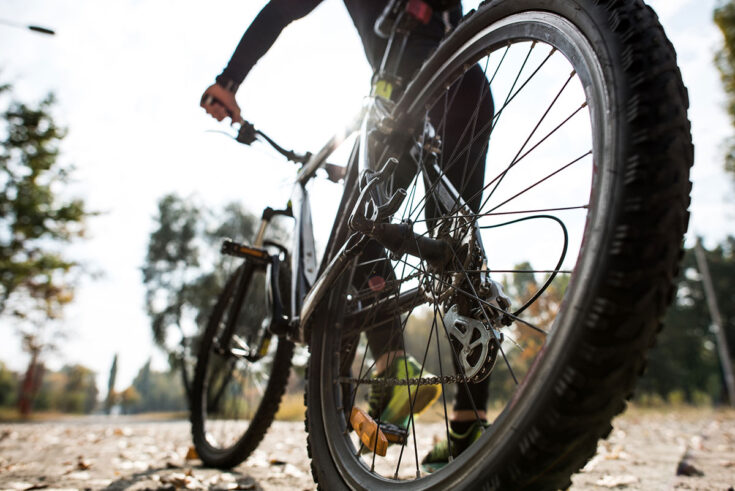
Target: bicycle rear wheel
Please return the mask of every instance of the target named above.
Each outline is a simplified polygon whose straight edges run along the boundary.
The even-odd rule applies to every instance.
[[[394,109],[395,118],[417,136],[410,157],[401,154],[401,166],[416,168],[394,222],[412,223],[414,233],[446,242],[452,250],[449,262],[440,264],[421,255],[387,258],[392,275],[356,285],[348,273],[338,281],[313,327],[307,387],[307,424],[313,475],[324,489],[476,489],[566,488],[570,478],[594,453],[598,439],[609,433],[611,419],[624,408],[671,297],[688,220],[689,172],[693,157],[687,110],[688,102],[673,50],[653,12],[640,1],[518,0],[488,2],[463,20],[420,70]],[[392,316],[401,325],[395,334],[422,367],[415,380],[386,380],[380,383],[395,386],[441,384],[444,395],[427,417],[411,418],[403,441],[388,448],[385,456],[366,450],[349,422],[354,407],[369,411],[364,397],[377,382],[370,377],[375,362],[365,335]],[[437,439],[450,437],[451,390],[468,391],[489,372],[489,406],[472,408],[477,419],[485,408],[491,427],[439,471],[428,472],[421,463]],[[452,105],[473,91],[471,118],[453,119]],[[486,278],[489,273],[509,291],[513,304],[506,310]],[[480,115],[490,87],[496,108],[485,120]],[[351,272],[379,260],[358,258]],[[485,167],[484,179],[478,186],[476,168]],[[449,146],[447,134],[461,135]],[[446,131],[457,124],[461,131]]]
[[[230,277],[213,310],[200,344],[192,389],[191,416],[193,441],[198,454],[205,465],[220,468],[231,468],[241,463],[259,444],[274,418],[287,384],[294,347],[293,343],[270,334],[262,322],[268,317],[266,295],[266,268],[245,261]],[[258,355],[245,354],[251,344],[260,347]],[[239,315],[233,329],[227,329],[228,321],[232,315]],[[243,296],[238,304],[238,287],[244,287]]]

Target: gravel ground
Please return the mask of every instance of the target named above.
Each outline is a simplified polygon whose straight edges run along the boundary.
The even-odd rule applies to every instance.
[[[126,418],[101,418],[97,417],[51,422],[19,424],[0,424],[0,489],[24,490],[39,489],[221,489],[306,490],[315,488],[309,469],[302,422],[276,422],[260,446],[246,462],[229,473],[202,468],[198,460],[186,460],[190,444],[189,425],[186,421],[157,422]],[[735,487],[735,411],[694,410],[656,411],[633,410],[618,419],[611,437],[599,446],[597,455],[574,480],[573,490],[603,489],[660,490],[668,489],[727,490]]]

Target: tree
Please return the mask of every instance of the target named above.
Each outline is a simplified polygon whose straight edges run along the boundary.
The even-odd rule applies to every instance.
[[[719,7],[715,9],[714,16],[714,21],[722,32],[724,39],[724,43],[720,50],[716,53],[715,62],[720,73],[722,81],[727,97],[727,109],[731,119],[731,123],[735,126],[735,0],[727,0],[725,1],[720,1]],[[730,138],[728,151],[725,160],[725,169],[735,176],[735,138]]]
[[[4,363],[0,361],[0,407],[10,407],[15,404],[18,391],[18,381],[17,374],[7,369]]]
[[[667,313],[664,322],[664,328],[657,338],[657,346],[649,353],[648,369],[639,386],[640,392],[659,395],[664,398],[677,391],[682,392],[686,401],[695,402],[703,397],[716,401],[723,401],[726,393],[716,348],[710,315],[707,309],[702,282],[696,266],[693,250],[687,250],[681,268],[682,272],[678,280],[676,300]],[[706,254],[723,320],[726,336],[731,349],[730,358],[735,358],[732,348],[735,341],[735,238],[729,237],[725,242]]]
[[[99,392],[95,380],[95,372],[81,365],[76,364],[64,366],[61,371],[66,377],[59,408],[63,412],[70,413],[87,414],[92,412],[96,406]]]
[[[132,386],[128,386],[120,395],[120,402],[124,414],[130,414],[133,408],[140,403],[141,397],[137,390]]]
[[[52,115],[55,98],[51,94],[34,107],[11,99],[2,113],[0,139],[0,315],[12,319],[23,339],[23,347],[31,357],[24,379],[20,403],[25,415],[29,409],[41,353],[52,344],[49,329],[61,315],[64,307],[73,299],[75,276],[78,272],[78,264],[65,256],[63,248],[75,239],[83,236],[85,219],[90,215],[81,199],[67,198],[63,189],[70,183],[72,167],[59,161],[59,145],[66,131],[56,124]],[[10,97],[10,86],[0,86],[0,93]]]
[[[170,372],[159,372],[152,369],[150,360],[148,360],[139,371],[130,387],[121,394],[121,403],[126,413],[132,413],[166,411],[182,411],[188,409],[183,385],[180,378]]]
[[[152,387],[151,378],[151,361],[149,358],[148,361],[142,366],[132,383],[132,386],[140,396],[141,399],[149,399],[151,396]]]
[[[30,355],[28,366],[24,375],[18,400],[18,405],[20,413],[25,417],[30,414],[36,395],[40,389],[45,370],[44,364],[39,361],[39,356],[44,346],[39,340],[39,332],[31,333],[26,332],[22,335],[23,350]]]
[[[37,411],[56,411],[65,413],[86,414],[90,413],[96,408],[98,392],[95,379],[95,372],[84,366],[75,363],[74,365],[65,365],[60,371],[44,371],[41,384],[39,383],[38,393],[33,402],[33,409]]]
[[[115,389],[115,384],[117,372],[118,356],[116,352],[111,366],[108,381],[108,388],[107,395],[105,401],[105,413],[110,414],[112,407],[115,403],[116,396]]]
[[[195,351],[199,332],[203,329],[212,304],[223,287],[229,272],[219,252],[222,239],[226,237],[241,241],[251,240],[254,235],[257,219],[237,204],[233,203],[216,212],[190,198],[184,199],[172,193],[160,198],[154,229],[150,236],[147,255],[142,270],[146,293],[146,309],[149,316],[154,340],[168,355],[171,369],[184,367],[186,355]],[[187,371],[183,371],[185,387],[188,393],[188,382]],[[276,233],[283,234],[278,228]]]

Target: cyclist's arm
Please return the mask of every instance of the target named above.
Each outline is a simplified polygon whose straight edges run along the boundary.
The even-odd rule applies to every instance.
[[[240,109],[234,96],[239,86],[257,61],[268,51],[285,27],[293,21],[303,17],[320,4],[322,0],[271,0],[261,11],[251,24],[244,34],[224,71],[216,79],[216,83],[206,89],[202,97],[200,105],[213,117],[219,121],[223,120],[230,116],[233,122],[240,122]]]
[[[290,23],[305,16],[320,4],[322,0],[271,0],[261,11],[243,35],[226,68],[217,78],[217,82],[225,86],[229,83],[233,85],[235,90],[244,79],[255,64],[272,46],[284,28]]]

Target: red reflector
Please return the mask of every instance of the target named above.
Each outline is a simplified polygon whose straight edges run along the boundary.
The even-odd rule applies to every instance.
[[[372,276],[368,281],[368,285],[370,289],[374,292],[378,292],[382,291],[385,287],[386,283],[384,278],[380,276]]]
[[[406,7],[406,12],[410,14],[424,24],[428,24],[430,22],[432,14],[432,8],[428,4],[421,0],[409,0],[409,1]]]

